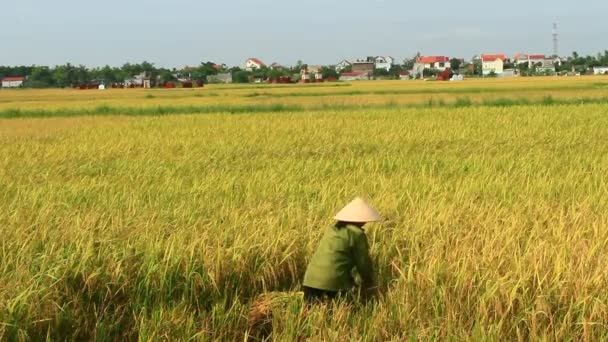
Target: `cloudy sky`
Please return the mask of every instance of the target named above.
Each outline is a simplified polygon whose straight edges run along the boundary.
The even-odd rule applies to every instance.
[[[552,22],[557,21],[559,25],[561,54],[593,54],[608,49],[608,0],[567,1],[563,0],[513,0],[501,2],[476,0],[459,1],[349,0],[234,0],[212,1],[189,0],[106,0],[97,2],[78,0],[0,0],[2,27],[0,31],[0,65],[34,64],[53,65],[68,62],[90,66],[113,65],[146,60],[165,67],[178,67],[197,64],[206,60],[240,66],[247,57],[258,57],[269,64],[275,61],[290,66],[299,59],[310,64],[333,64],[345,58],[360,58],[370,55],[391,55],[401,60],[418,52],[428,55],[437,54],[468,58],[481,52],[513,54],[520,51],[538,54],[552,54]]]

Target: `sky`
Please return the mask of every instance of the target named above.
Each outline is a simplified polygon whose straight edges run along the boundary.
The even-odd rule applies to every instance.
[[[242,66],[247,58],[256,57],[269,64],[275,62],[292,66],[299,60],[309,64],[335,64],[344,59],[355,59],[373,55],[393,56],[400,61],[419,52],[424,55],[443,55],[468,59],[479,53],[504,53],[511,55],[520,52],[535,54],[552,54],[552,23],[558,22],[560,37],[560,55],[570,55],[574,50],[581,54],[594,54],[608,49],[608,0],[567,1],[563,0],[513,0],[501,2],[482,0],[451,1],[359,0],[226,0],[220,1],[180,0],[106,0],[97,2],[78,0],[0,0],[0,65],[32,65],[83,64],[91,67],[107,65],[119,66],[127,62],[136,63],[146,60],[162,67],[182,67],[208,61]]]

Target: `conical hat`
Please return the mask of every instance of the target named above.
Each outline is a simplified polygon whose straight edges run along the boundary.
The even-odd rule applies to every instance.
[[[368,222],[373,222],[382,220],[382,219],[378,212],[369,205],[363,200],[361,198],[357,197],[350,203],[344,207],[341,211],[336,214],[335,219],[339,221],[348,222],[355,222],[359,223]]]

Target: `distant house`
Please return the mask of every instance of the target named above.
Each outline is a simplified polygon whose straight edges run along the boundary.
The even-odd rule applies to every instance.
[[[528,58],[528,63],[529,67],[536,66],[540,66],[544,64],[546,59],[546,56],[544,55],[529,55]]]
[[[517,65],[524,64],[529,62],[529,55],[527,54],[521,53],[517,53],[512,59],[513,63],[514,63]]]
[[[354,71],[352,72],[344,72],[340,74],[340,78],[338,78],[342,81],[346,81],[365,80],[370,80],[370,73],[367,71]]]
[[[602,66],[598,67],[593,67],[594,75],[601,75],[608,74],[608,66]]]
[[[449,57],[445,56],[422,56],[417,59],[416,63],[423,64],[425,68],[431,69],[435,69],[441,71],[442,71],[451,67],[450,61]]]
[[[283,66],[280,64],[276,62],[275,62],[271,64],[269,68],[273,70],[278,70],[283,69]]]
[[[342,60],[340,63],[336,64],[335,68],[336,72],[340,72],[348,67],[352,66],[352,64],[350,61],[346,60]]]
[[[504,64],[507,59],[506,55],[502,54],[481,54],[482,68],[482,74],[485,76],[492,74],[500,75],[503,74]]]
[[[399,73],[399,79],[402,80],[409,80],[411,75],[412,74],[408,71],[404,71]]]
[[[143,87],[147,80],[150,80],[149,76],[148,78],[146,72],[142,72],[142,73],[131,78],[125,79],[124,84],[127,87]],[[177,75],[174,76],[177,77]]]
[[[357,61],[352,63],[352,71],[355,72],[360,71],[367,72],[371,74],[372,74],[375,68],[375,63],[372,61]]]
[[[318,65],[308,65],[307,68],[308,73],[311,74],[320,74],[321,72],[322,66]]]
[[[389,56],[378,56],[374,58],[375,69],[385,69],[386,71],[390,71],[394,63],[394,58]]]
[[[250,71],[255,70],[253,69],[258,69],[262,68],[266,66],[262,61],[256,58],[250,58],[246,61],[245,66],[245,70]]]
[[[25,77],[6,77],[2,79],[2,88],[17,88],[22,87],[26,79]]]
[[[415,61],[414,66],[412,72],[415,78],[419,76],[423,76],[423,71],[426,69],[433,69],[441,72],[451,67],[450,61],[449,57],[445,56],[418,56]]]
[[[547,57],[544,55],[529,55],[528,64],[529,68],[535,67],[537,72],[548,72],[550,73],[555,72],[555,67],[554,62],[555,62],[553,58]]]

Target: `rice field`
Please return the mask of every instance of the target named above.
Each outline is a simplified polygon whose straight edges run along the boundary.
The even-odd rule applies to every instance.
[[[37,340],[335,340],[603,340],[608,339],[608,148],[608,77],[471,80],[459,83],[379,81],[297,86],[210,86],[200,89],[79,91],[75,90],[0,90],[0,340],[18,341]],[[306,265],[332,215],[355,196],[364,196],[387,220],[366,226],[382,294],[370,304],[341,303],[304,309],[298,292]],[[278,298],[262,333],[250,325],[250,313],[265,295]]]

